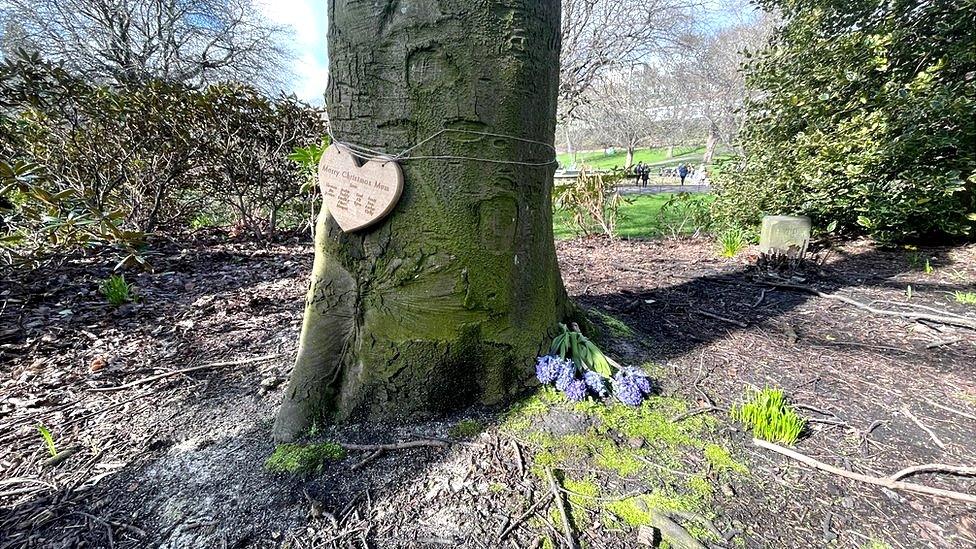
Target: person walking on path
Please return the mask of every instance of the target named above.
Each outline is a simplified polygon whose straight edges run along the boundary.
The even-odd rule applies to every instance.
[[[641,183],[645,175],[647,168],[648,167],[644,166],[642,161],[640,161],[633,167],[633,171],[636,180],[635,183],[636,186],[641,186]]]
[[[641,187],[645,189],[648,185],[650,167],[641,163],[641,171],[640,173]]]
[[[683,186],[686,178],[689,172],[688,168],[685,164],[681,163],[678,167],[678,174],[680,178],[680,185]]]

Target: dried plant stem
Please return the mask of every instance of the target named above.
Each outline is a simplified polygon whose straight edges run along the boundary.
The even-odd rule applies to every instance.
[[[579,545],[573,532],[571,523],[568,516],[563,498],[557,482],[551,468],[547,468],[546,472],[549,484],[563,524],[565,541],[567,545],[570,549],[579,549]]]
[[[906,318],[912,320],[925,320],[942,324],[964,327],[976,330],[976,319],[965,318],[948,313],[936,314],[913,311],[897,311],[877,308],[849,297],[837,294],[828,294],[808,286],[789,284],[770,284],[775,288],[806,292],[822,298],[840,301],[877,315]]]
[[[910,411],[907,407],[903,407],[901,410],[903,414],[915,423],[916,425],[927,433],[939,448],[944,450],[946,446],[936,434]]]
[[[272,360],[286,355],[282,354],[275,354],[245,359],[212,363],[168,372],[144,378],[125,384],[117,386],[98,388],[92,388],[88,391],[97,392],[106,392],[117,391],[135,387],[158,380],[182,374],[213,368],[237,365],[241,365]]]
[[[784,455],[819,470],[857,481],[884,487],[894,490],[903,490],[972,503],[976,503],[976,495],[941,489],[913,483],[904,482],[899,479],[909,475],[924,472],[941,472],[970,475],[976,474],[976,468],[970,467],[961,467],[936,464],[923,465],[907,468],[887,477],[877,477],[851,472],[825,463],[781,446],[758,439],[753,439],[753,444]]]

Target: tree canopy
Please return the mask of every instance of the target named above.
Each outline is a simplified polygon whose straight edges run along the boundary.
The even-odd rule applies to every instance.
[[[971,236],[976,218],[976,122],[972,114],[976,108],[976,5],[972,0],[962,2],[903,0],[763,0],[762,7],[781,13],[782,21],[768,46],[748,64],[747,84],[755,92],[747,105],[747,120],[742,136],[747,148],[743,161],[735,170],[725,170],[717,211],[727,222],[753,224],[765,213],[808,214],[823,226],[852,233],[867,233],[882,239],[903,239],[938,235]]]
[[[63,63],[66,69],[91,81],[121,83],[143,83],[153,79],[196,84],[236,81],[270,86],[282,83],[287,77],[285,58],[290,54],[283,46],[289,30],[272,23],[265,18],[252,0],[4,0],[0,5],[3,49],[9,54],[14,46],[38,53],[47,60]]]

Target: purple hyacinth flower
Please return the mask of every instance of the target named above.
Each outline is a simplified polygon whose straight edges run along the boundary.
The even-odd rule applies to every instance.
[[[597,396],[601,397],[605,397],[607,393],[606,381],[604,377],[595,371],[586,371],[583,376],[583,380],[591,392]]]
[[[631,406],[639,406],[644,400],[643,394],[638,386],[634,381],[634,377],[625,375],[619,372],[614,381],[614,389],[616,397],[625,404]]]
[[[648,376],[642,371],[632,367],[628,372],[628,376],[644,395],[650,395],[652,392],[652,382]]]
[[[557,362],[559,358],[551,355],[537,357],[536,374],[539,381],[543,384],[549,384],[555,381],[559,372]]]
[[[572,401],[579,402],[585,399],[587,392],[587,385],[582,379],[574,379],[568,383],[564,391],[567,398]]]
[[[561,391],[565,391],[569,383],[576,379],[575,365],[573,364],[572,360],[567,359],[559,361],[559,369],[555,384],[557,389]]]

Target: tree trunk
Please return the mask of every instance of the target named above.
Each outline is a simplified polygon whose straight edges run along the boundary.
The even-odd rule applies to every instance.
[[[576,152],[573,146],[571,136],[570,130],[568,126],[569,123],[568,120],[564,126],[564,134],[567,148],[567,152],[571,160],[571,167],[576,167]]]
[[[705,150],[702,162],[704,165],[708,165],[712,162],[718,138],[718,127],[712,122],[709,127],[709,133],[706,142]]]
[[[626,151],[625,165],[625,169],[629,170],[633,164],[634,152],[634,146],[628,144]]]
[[[669,144],[667,148],[666,157],[670,159],[674,156],[674,148],[675,148],[674,144]]]
[[[470,403],[497,404],[522,391],[532,377],[534,357],[544,351],[557,326],[570,312],[556,261],[552,229],[551,188],[555,164],[540,167],[455,159],[401,160],[405,184],[402,197],[389,217],[365,230],[344,234],[323,206],[316,230],[315,258],[297,359],[274,429],[275,439],[287,441],[319,421],[358,419],[394,420],[435,415]],[[390,153],[408,148],[444,128],[492,133],[554,143],[560,36],[560,0],[430,0],[409,3],[332,0],[328,16],[330,77],[326,101],[335,138]],[[416,156],[460,156],[535,163],[552,157],[552,149],[503,137],[447,133],[411,152]]]

